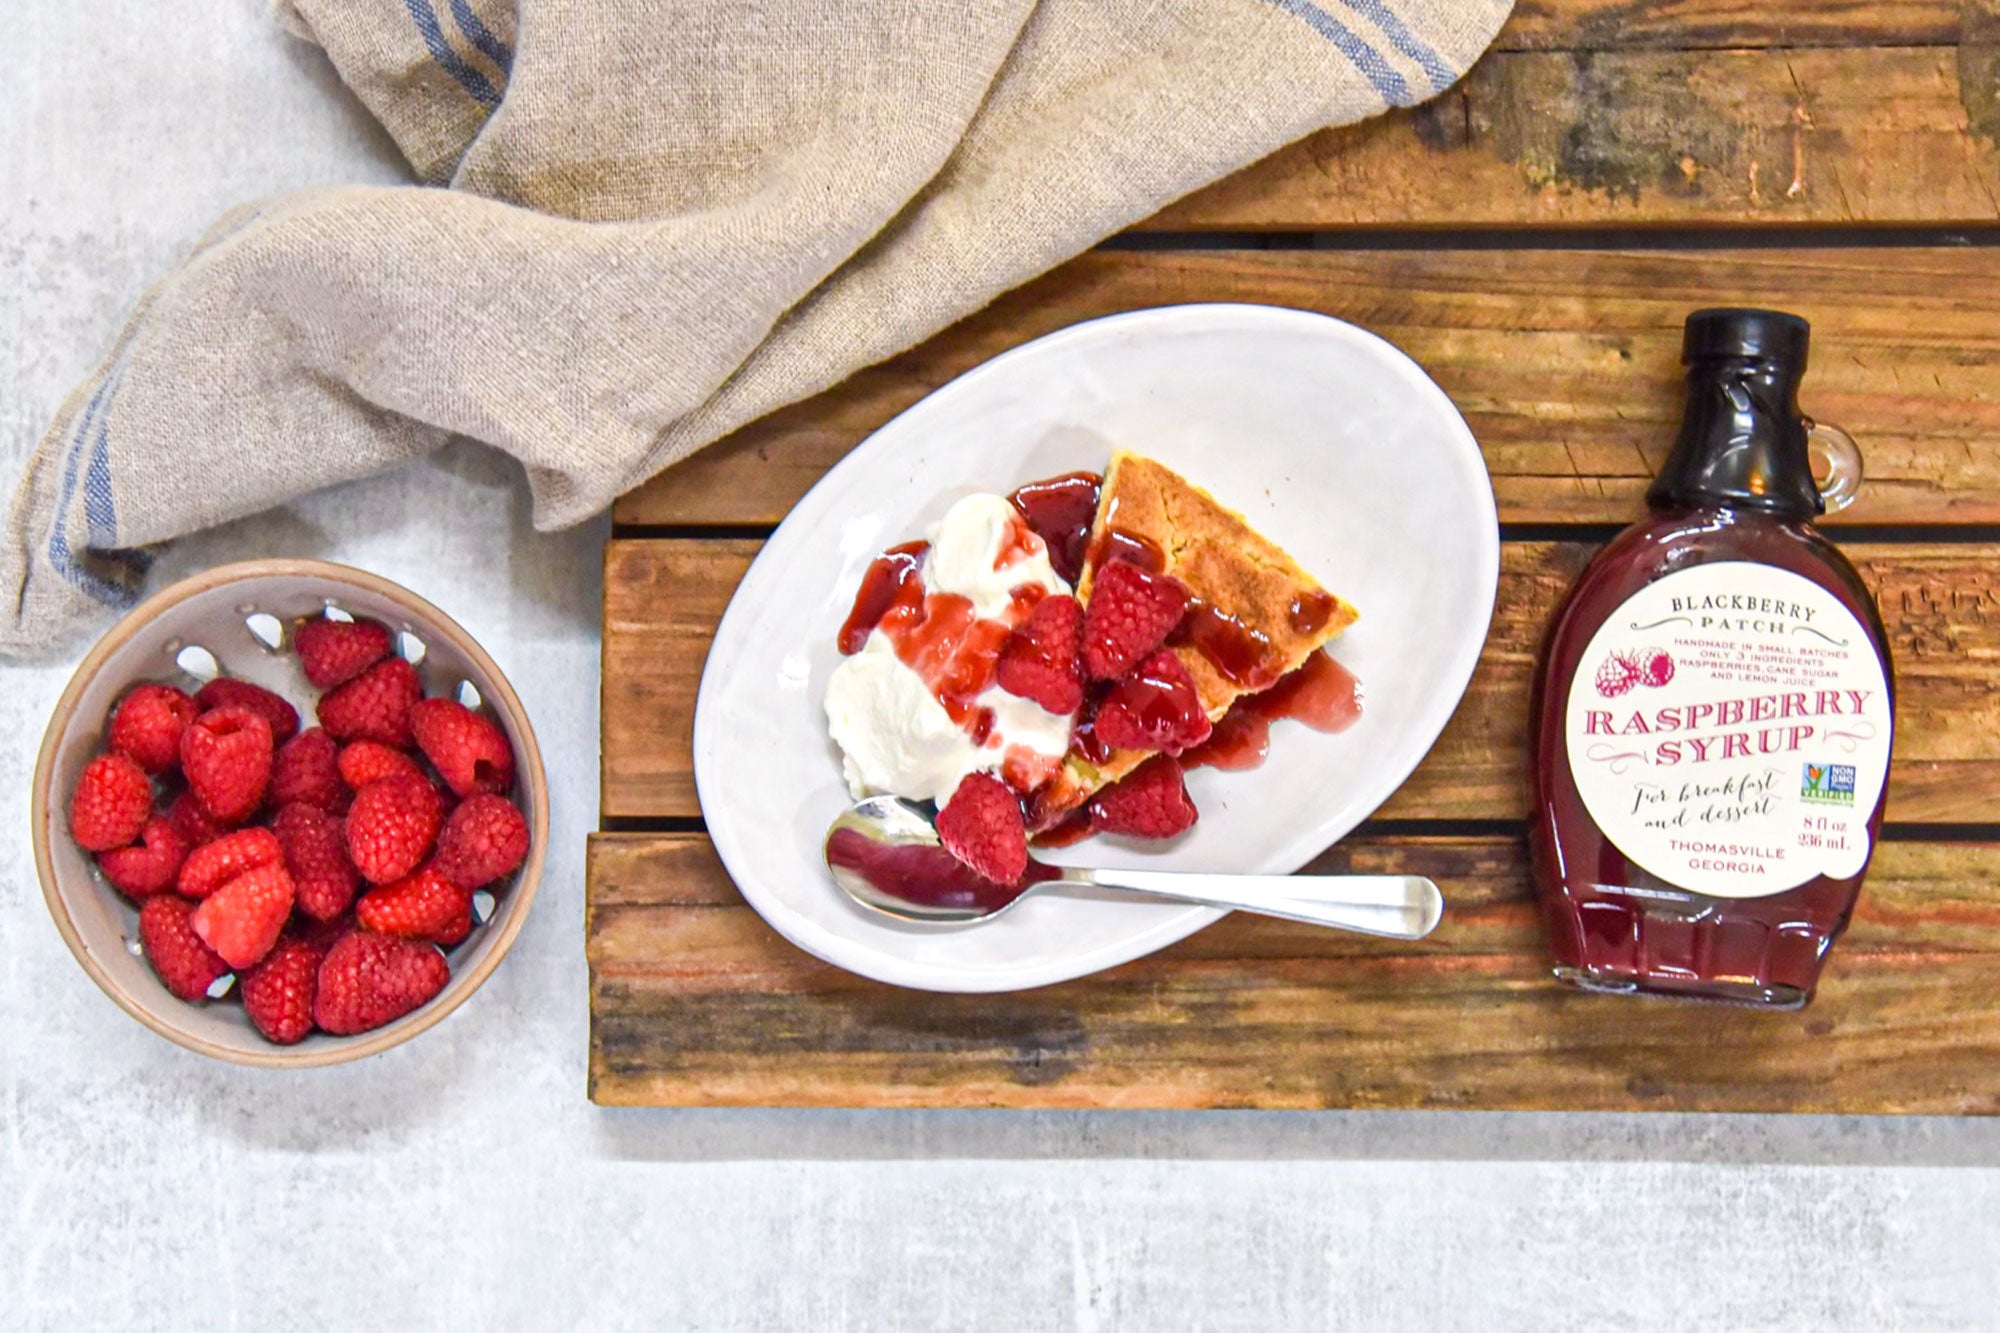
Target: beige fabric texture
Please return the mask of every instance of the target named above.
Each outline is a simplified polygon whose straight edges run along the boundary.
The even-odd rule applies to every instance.
[[[25,469],[0,550],[0,577],[12,594],[0,651],[21,656],[55,649],[137,596],[152,545],[420,457],[454,434],[481,441],[520,460],[543,528],[582,521],[638,482],[740,425],[899,351],[1177,198],[1309,132],[1433,97],[1475,60],[1507,15],[1512,0],[810,0],[760,5],[695,0],[287,0],[280,19],[318,45],[404,150],[422,186],[327,188],[280,197],[225,216],[139,304],[99,370],[67,401]]]

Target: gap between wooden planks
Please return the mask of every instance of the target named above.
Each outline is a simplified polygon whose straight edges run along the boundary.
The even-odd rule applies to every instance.
[[[1392,943],[1237,914],[1161,953],[1075,983],[1004,995],[938,995],[882,986],[820,962],[778,937],[738,896],[702,835],[608,835],[591,839],[587,930],[592,1006],[591,1098],[601,1103],[658,1105],[1429,1108],[1976,1114],[2000,1113],[2000,876],[2000,846],[1886,842],[1879,849],[1850,934],[1838,946],[1813,1006],[1793,1015],[1585,996],[1552,985],[1516,838],[1350,839],[1313,863],[1320,872],[1427,873],[1443,887],[1450,907],[1438,932],[1420,944]]]
[[[1882,610],[1897,673],[1898,731],[1887,815],[1893,820],[1920,823],[1974,823],[1991,820],[2000,796],[2000,546],[1986,543],[1897,544],[1849,547]],[[613,540],[606,548],[602,689],[601,810],[606,819],[697,815],[690,736],[701,668],[721,614],[760,543],[738,539]],[[1526,815],[1530,677],[1539,641],[1553,610],[1596,547],[1580,542],[1506,542],[1494,621],[1466,697],[1425,761],[1380,812],[1384,818],[1513,819]],[[1338,570],[1327,575],[1338,590]]]
[[[1688,311],[1709,304],[1773,304],[1808,316],[1815,342],[1801,401],[1809,413],[1847,428],[1862,444],[1869,476],[1859,502],[1833,523],[2000,524],[2000,256],[2000,248],[1873,248],[1652,252],[1462,250],[1093,252],[1010,294],[912,351],[860,372],[835,389],[771,415],[664,472],[617,502],[613,521],[625,527],[776,524],[818,477],[876,428],[936,388],[1005,350],[1085,319],[1140,308],[1194,301],[1253,301],[1329,313],[1373,330],[1412,355],[1456,402],[1485,452],[1503,523],[1624,523],[1641,513],[1643,491],[1670,446],[1681,412],[1680,326]]]

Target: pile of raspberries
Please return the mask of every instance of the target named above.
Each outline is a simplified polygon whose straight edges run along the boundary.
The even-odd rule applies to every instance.
[[[474,929],[474,894],[514,873],[529,852],[529,826],[509,797],[516,766],[506,734],[488,717],[448,698],[426,698],[415,667],[394,652],[394,635],[379,621],[320,617],[298,624],[292,642],[308,681],[319,691],[316,726],[302,730],[298,711],[280,695],[242,680],[218,676],[192,696],[167,683],[143,682],[126,693],[109,718],[108,749],[86,765],[69,800],[69,832],[113,887],[139,905],[139,939],[146,958],[172,995],[193,1003],[218,995],[228,975],[251,1023],[273,1044],[296,1044],[314,1030],[345,1036],[377,1028],[431,1001],[451,977],[446,951],[464,942]]]
[[[1172,838],[1192,826],[1198,818],[1175,757],[1207,741],[1212,729],[1189,671],[1165,642],[1188,610],[1190,595],[1176,579],[1115,559],[1099,569],[1087,608],[1070,596],[1045,596],[1006,642],[996,666],[995,681],[1003,689],[1058,714],[1082,711],[1078,719],[1106,749],[1149,751],[1154,755],[1120,781],[1095,794],[1086,812],[1093,830],[1152,839]],[[1024,812],[1017,794],[999,777],[980,771],[964,778],[940,810],[936,825],[942,843],[958,860],[989,880],[1016,883],[1026,872],[1028,853]]]

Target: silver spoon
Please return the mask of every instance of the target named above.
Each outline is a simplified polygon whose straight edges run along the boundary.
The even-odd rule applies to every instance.
[[[1419,876],[1300,876],[1185,873],[1136,870],[1094,870],[1051,866],[1032,859],[1021,883],[1005,886],[972,872],[942,846],[930,816],[914,803],[890,795],[860,800],[832,823],[823,849],[835,883],[863,906],[906,921],[948,925],[990,919],[1046,884],[1079,885],[1245,911],[1387,937],[1418,940],[1432,932],[1441,917],[1444,902],[1434,882]]]

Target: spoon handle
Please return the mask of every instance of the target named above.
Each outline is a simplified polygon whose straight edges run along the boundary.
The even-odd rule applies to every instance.
[[[1064,876],[1072,881],[1085,878],[1094,885],[1388,937],[1417,940],[1431,933],[1443,913],[1442,895],[1430,879],[1413,876],[1297,876],[1184,873],[1137,870],[1100,870]]]

